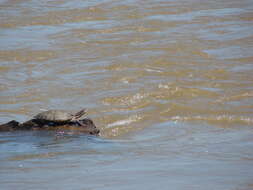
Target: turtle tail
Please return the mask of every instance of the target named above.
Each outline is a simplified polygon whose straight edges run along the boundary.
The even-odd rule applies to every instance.
[[[83,109],[78,112],[74,114],[75,119],[79,119],[81,117],[85,114],[87,113],[87,109]]]

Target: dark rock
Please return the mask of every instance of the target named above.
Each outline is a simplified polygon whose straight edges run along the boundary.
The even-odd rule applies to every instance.
[[[84,133],[94,135],[99,135],[100,130],[98,129],[97,128],[92,120],[88,118],[84,119],[60,124],[59,123],[49,122],[41,122],[41,120],[37,120],[35,119],[29,120],[23,123],[20,123],[14,120],[11,121],[7,123],[0,125],[0,132],[2,131],[6,131],[25,130],[47,130],[66,131],[72,131],[80,133]]]
[[[0,125],[0,131],[11,131],[16,130],[19,126],[19,122],[18,122],[14,120],[11,121],[7,123],[3,124]]]

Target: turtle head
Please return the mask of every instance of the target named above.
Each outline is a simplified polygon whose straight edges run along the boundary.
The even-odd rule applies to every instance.
[[[79,119],[80,118],[87,113],[87,109],[83,109],[78,112],[72,115],[74,117],[72,119],[73,121]]]

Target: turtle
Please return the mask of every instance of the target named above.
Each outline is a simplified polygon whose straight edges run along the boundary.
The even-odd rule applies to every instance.
[[[50,110],[39,113],[40,114],[35,115],[33,119],[34,119],[39,122],[46,123],[60,124],[62,123],[75,122],[80,123],[78,124],[83,125],[77,120],[80,118],[86,113],[86,109],[83,109],[78,112],[74,114],[71,113],[63,110]]]

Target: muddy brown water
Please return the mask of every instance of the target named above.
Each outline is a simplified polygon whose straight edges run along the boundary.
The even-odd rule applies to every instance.
[[[38,1],[19,0],[0,0],[0,118],[1,123],[11,120],[25,121],[44,109],[55,109],[78,110],[84,107],[89,109],[89,115],[101,131],[101,138],[72,133],[36,132],[9,132],[0,134],[0,189],[67,189],[83,190],[100,189],[106,190],[121,189],[165,189],[194,190],[198,189],[243,190],[253,189],[253,30],[253,0],[223,0],[219,1],[181,0],[128,0],[124,1],[108,0]]]

